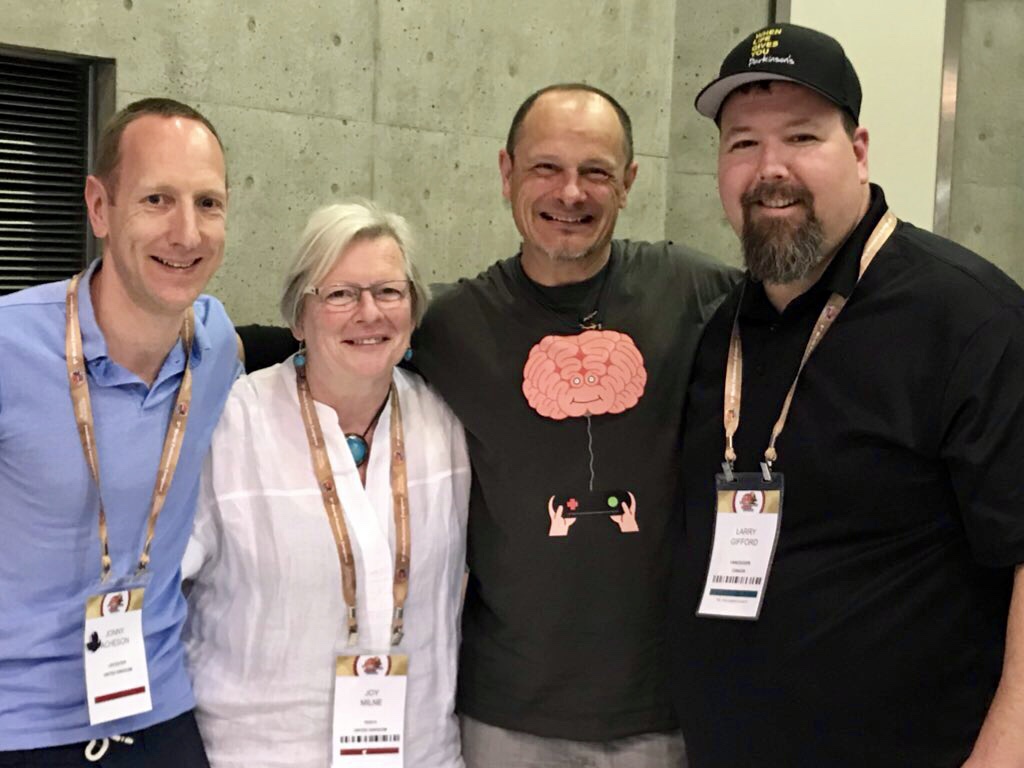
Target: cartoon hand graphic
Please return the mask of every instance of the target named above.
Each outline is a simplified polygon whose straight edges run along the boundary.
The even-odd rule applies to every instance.
[[[634,495],[629,491],[629,503],[623,502],[620,504],[624,514],[618,515],[612,515],[610,519],[618,525],[622,533],[631,533],[638,532],[639,528],[636,519],[636,504]]]
[[[550,521],[549,536],[553,537],[558,536],[567,536],[569,528],[576,522],[576,518],[569,518],[567,519],[563,517],[563,505],[558,505],[557,510],[553,504],[555,496],[551,496],[548,503],[548,508]]]

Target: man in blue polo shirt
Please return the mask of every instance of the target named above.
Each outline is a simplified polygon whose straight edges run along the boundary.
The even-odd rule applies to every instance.
[[[239,367],[234,331],[220,302],[199,294],[222,260],[228,195],[223,147],[209,120],[185,105],[166,99],[145,99],[118,113],[101,135],[95,174],[87,178],[85,197],[94,234],[104,242],[103,256],[75,280],[38,286],[0,299],[0,630],[0,766],[70,765],[204,766],[208,764],[190,711],[194,705],[179,637],[186,610],[179,583],[179,565],[190,532],[201,468],[215,423]]]

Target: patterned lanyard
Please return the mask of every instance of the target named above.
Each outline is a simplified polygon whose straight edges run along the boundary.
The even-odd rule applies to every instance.
[[[310,449],[314,470],[335,541],[342,573],[343,594],[347,607],[348,646],[356,645],[358,637],[358,627],[356,615],[356,571],[351,541],[344,518],[344,511],[334,483],[332,468],[306,375],[304,365],[296,365],[296,380],[301,413]],[[391,645],[398,645],[404,636],[404,605],[408,594],[410,557],[411,548],[407,478],[401,410],[397,388],[392,384],[390,390],[391,413],[390,436],[391,458],[391,482],[396,539],[396,548],[393,587],[394,610],[391,631]]]
[[[724,422],[726,442],[725,454],[726,466],[730,474],[736,460],[733,438],[739,427],[742,390],[742,349],[739,326],[739,308],[737,308],[731,334],[725,382],[724,405]],[[796,374],[787,394],[780,414],[773,427],[769,444],[764,455],[768,471],[777,459],[776,442],[784,429],[800,376],[810,356],[830,329],[847,302],[847,298],[838,293],[833,293],[822,310],[809,338]],[[896,216],[888,210],[876,226],[868,240],[862,253],[857,281],[858,283],[877,253],[892,234],[897,224]]]
[[[109,546],[106,516],[100,484],[99,460],[95,438],[95,429],[84,359],[77,291],[83,273],[79,273],[69,281],[66,298],[66,362],[71,397],[80,440],[84,454],[99,495],[99,535],[101,547],[101,581],[107,581],[112,567]],[[190,368],[190,356],[194,335],[194,318],[191,306],[186,313],[180,334],[185,349],[185,366],[177,397],[165,438],[150,507],[146,538],[138,564],[138,573],[145,572],[150,562],[150,552],[158,517],[164,505],[176,469],[184,439],[192,393],[192,376]]]

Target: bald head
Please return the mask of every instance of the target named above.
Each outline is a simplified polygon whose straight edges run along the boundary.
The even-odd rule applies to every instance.
[[[222,154],[224,150],[220,137],[211,122],[202,114],[188,105],[169,98],[146,98],[132,103],[115,114],[104,127],[98,139],[95,166],[92,174],[104,182],[113,197],[116,191],[117,178],[122,150],[122,137],[129,125],[143,117],[180,118],[198,123],[205,127],[216,141]]]
[[[550,85],[531,94],[519,107],[514,115],[506,141],[506,151],[510,158],[514,156],[516,146],[521,138],[522,126],[538,101],[550,94],[578,94],[582,102],[603,102],[613,110],[621,131],[626,165],[632,163],[634,154],[632,128],[630,117],[621,104],[605,91],[590,85],[579,83],[564,83]]]

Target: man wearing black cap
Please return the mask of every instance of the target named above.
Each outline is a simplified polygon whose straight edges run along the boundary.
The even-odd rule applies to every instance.
[[[862,96],[856,73],[837,41],[813,30],[780,24],[755,32],[728,55],[718,78],[701,92],[695,105],[720,128],[719,189],[726,215],[742,239],[748,277],[720,307],[704,335],[691,379],[683,443],[686,539],[677,543],[672,602],[673,690],[692,766],[1004,766],[1024,763],[1024,525],[1024,291],[978,255],[895,218],[880,188],[868,182],[868,132],[857,124]]]

